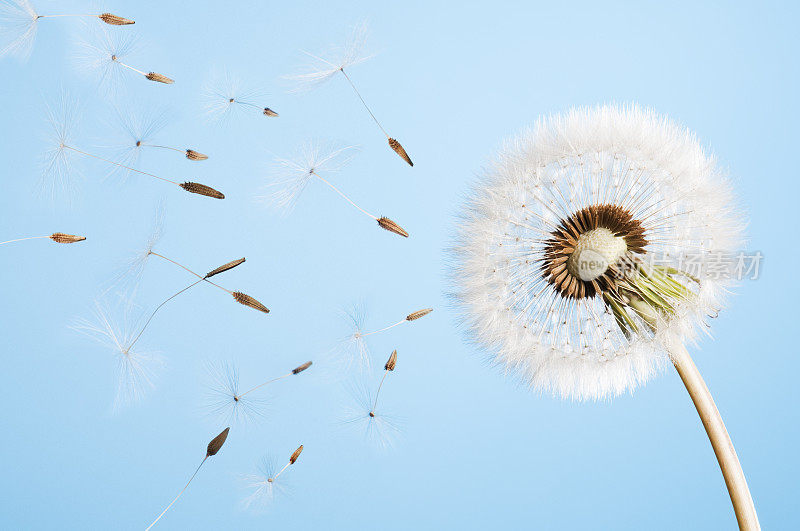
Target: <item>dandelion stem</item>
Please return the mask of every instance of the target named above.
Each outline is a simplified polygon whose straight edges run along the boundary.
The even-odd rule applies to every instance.
[[[81,154],[121,167],[134,172],[156,178],[157,179],[174,184],[179,185],[180,183],[149,173],[136,169],[102,157],[86,152],[65,144],[61,144],[61,148],[66,148]]]
[[[122,66],[140,74],[140,75],[147,76],[147,73],[137,69],[120,61],[114,57],[112,57],[112,60],[116,62]]]
[[[181,264],[165,256],[151,250],[149,254],[157,256],[163,259],[176,265],[200,279],[205,281],[232,295],[234,293],[225,288],[213,282],[193,271]]]
[[[337,188],[328,181],[312,170],[311,173],[317,177],[330,187],[341,196],[356,208],[362,212],[375,220],[379,218],[360,207],[347,196]]]
[[[157,312],[168,302],[182,293],[193,287],[205,279],[201,279],[186,287],[171,296],[165,300],[155,308],[142,328],[134,339],[128,347],[129,350],[134,346],[150,323],[154,317]]]
[[[69,17],[98,17],[101,15],[93,14],[60,14],[56,15],[38,15],[36,19],[45,18]]]
[[[370,332],[361,334],[362,338],[363,337],[378,333],[385,331],[402,324],[408,320],[404,319],[400,321],[384,328]]]
[[[149,531],[160,519],[182,495],[194,478],[199,471],[202,466],[209,456],[207,455],[200,464],[185,486],[176,497],[162,512],[146,529],[145,531]]]
[[[242,398],[247,394],[260,388],[268,384],[284,378],[295,374],[291,372],[286,374],[272,379],[260,384],[253,388],[240,394],[238,398]]]
[[[29,240],[38,239],[50,238],[49,234],[48,236],[42,236],[30,237],[14,239],[3,242],[0,242],[0,245],[21,241],[25,241]]]
[[[389,138],[388,134],[379,122],[373,113],[370,109],[352,81],[342,67],[340,70],[353,89],[372,118],[387,138]]]
[[[676,343],[670,347],[671,359],[697,410],[718,461],[731,499],[740,530],[753,531],[761,529],[751,494],[735,449],[711,394],[695,364],[683,344]]]
[[[178,152],[184,153],[186,151],[184,150],[168,146],[141,143],[140,145],[150,147],[165,149],[172,150]]]
[[[370,413],[374,415],[375,410],[376,410],[378,398],[383,384],[387,375],[389,371],[385,370],[382,378],[376,393],[373,405],[371,410]]]
[[[280,471],[271,478],[273,482],[290,466],[291,462],[288,462]]]

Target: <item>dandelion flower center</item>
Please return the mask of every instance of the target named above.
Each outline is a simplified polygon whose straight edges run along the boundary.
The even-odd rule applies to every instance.
[[[623,237],[617,236],[607,228],[601,227],[580,235],[574,251],[567,261],[567,268],[570,273],[584,281],[591,281],[600,277],[627,252],[627,246]]]

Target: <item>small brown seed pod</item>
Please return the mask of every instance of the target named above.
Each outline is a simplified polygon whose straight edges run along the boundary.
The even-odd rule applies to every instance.
[[[223,199],[225,198],[224,194],[208,186],[202,184],[191,182],[180,183],[179,186],[188,192],[192,193],[206,196],[218,199]]]
[[[411,166],[413,167],[413,163],[407,153],[403,147],[398,141],[393,138],[389,138],[388,141],[390,147],[402,158]]]
[[[290,465],[295,463],[302,452],[303,450],[303,445],[300,445],[293,453],[291,456],[289,461]]]
[[[149,72],[145,77],[149,80],[166,84],[173,84],[174,80],[164,75],[153,72]]]
[[[206,457],[213,456],[221,449],[227,438],[230,428],[228,427],[213,439],[209,443],[207,447],[207,453]]]
[[[312,361],[308,361],[292,370],[292,375],[297,374],[307,369],[312,365]]]
[[[420,310],[410,313],[406,318],[407,321],[412,321],[420,318],[432,312],[433,311],[432,307],[427,309]]]
[[[118,16],[108,13],[104,13],[98,16],[98,18],[107,24],[112,25],[130,25],[135,24],[135,21]]]
[[[392,371],[395,369],[397,358],[397,350],[394,350],[391,354],[389,358],[384,367],[386,371]]]
[[[187,149],[185,153],[187,159],[194,161],[198,161],[207,160],[208,156],[202,153],[189,149]]]
[[[409,235],[405,230],[396,223],[388,218],[384,217],[380,217],[377,221],[380,227],[384,229],[399,235],[407,238]]]
[[[66,244],[74,243],[86,240],[85,237],[56,232],[52,234],[49,238],[57,243]]]
[[[263,114],[266,116],[271,117],[278,117],[279,115],[278,113],[267,107],[266,106],[263,110]]]
[[[232,295],[235,300],[241,304],[255,309],[260,311],[264,313],[268,313],[271,311],[261,303],[252,297],[248,295],[241,292],[234,292]]]
[[[236,267],[241,264],[245,262],[245,257],[239,259],[231,261],[207,273],[204,278],[210,278],[216,275],[227,271]]]

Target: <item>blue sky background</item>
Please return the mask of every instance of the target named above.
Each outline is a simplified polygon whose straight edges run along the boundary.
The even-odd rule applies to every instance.
[[[205,360],[235,361],[244,387],[276,376],[308,359],[319,361],[347,332],[339,312],[363,300],[369,329],[384,326],[423,306],[437,308],[430,317],[371,338],[376,366],[398,348],[398,369],[386,380],[382,405],[405,420],[392,450],[380,451],[337,422],[349,398],[320,362],[305,374],[273,385],[268,419],[234,428],[223,450],[205,465],[190,489],[158,525],[166,529],[532,528],[537,529],[732,529],[735,520],[718,466],[694,409],[674,370],[614,402],[578,404],[536,395],[491,368],[461,336],[445,295],[446,254],[454,215],[469,184],[503,139],[544,115],[577,105],[632,101],[655,108],[694,130],[730,171],[749,216],[750,248],[766,255],[761,279],[744,283],[714,325],[714,337],[692,351],[733,437],[765,529],[798,528],[798,453],[796,298],[797,239],[791,216],[797,208],[798,8],[791,2],[629,2],[205,2],[142,1],[105,3],[105,10],[135,19],[137,25],[113,30],[138,33],[146,46],[130,62],[174,77],[172,87],[126,76],[125,90],[108,96],[74,66],[75,41],[81,27],[75,20],[43,20],[29,62],[0,61],[0,177],[0,240],[59,231],[86,234],[87,242],[63,247],[44,240],[3,246],[2,319],[0,526],[7,529],[140,529],[146,527],[180,489],[204,455],[206,443],[225,426],[203,415]],[[256,296],[273,310],[269,317],[240,306],[212,286],[199,286],[164,308],[142,340],[168,360],[154,390],[140,403],[113,414],[114,370],[112,354],[68,328],[74,317],[88,317],[94,300],[128,255],[144,243],[159,202],[167,213],[160,251],[204,272],[241,255],[248,261],[219,281]],[[224,202],[203,198],[146,178],[104,182],[105,166],[81,161],[84,176],[71,206],[36,193],[46,107],[63,88],[85,105],[78,143],[85,147],[107,144],[115,128],[110,105],[116,103],[135,115],[166,107],[171,120],[158,139],[212,156],[198,164],[171,153],[145,152],[141,168],[215,186],[227,194]],[[335,181],[359,203],[399,221],[412,235],[407,241],[383,231],[315,181],[293,214],[283,219],[254,200],[269,177],[271,153],[286,154],[310,136],[359,145],[362,151]],[[362,18],[370,21],[373,58],[350,73],[388,131],[404,144],[417,165],[411,169],[393,154],[342,78],[304,95],[289,95],[281,78],[305,63],[299,49],[316,51],[340,42]],[[201,89],[215,71],[225,70],[270,93],[264,100],[281,118],[242,115],[223,127],[204,122]],[[240,474],[253,473],[265,453],[284,461],[300,442],[306,450],[286,476],[294,488],[261,515],[241,510]],[[151,260],[134,301],[146,310],[192,280],[178,268]],[[84,12],[82,1],[37,4],[40,12]]]

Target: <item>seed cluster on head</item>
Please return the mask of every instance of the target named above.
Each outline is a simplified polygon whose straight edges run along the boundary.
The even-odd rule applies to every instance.
[[[586,207],[559,221],[558,225],[546,241],[541,262],[542,275],[563,297],[577,299],[601,295],[604,291],[613,289],[623,261],[630,255],[642,255],[647,244],[644,229],[628,210],[618,205],[603,204]]]

